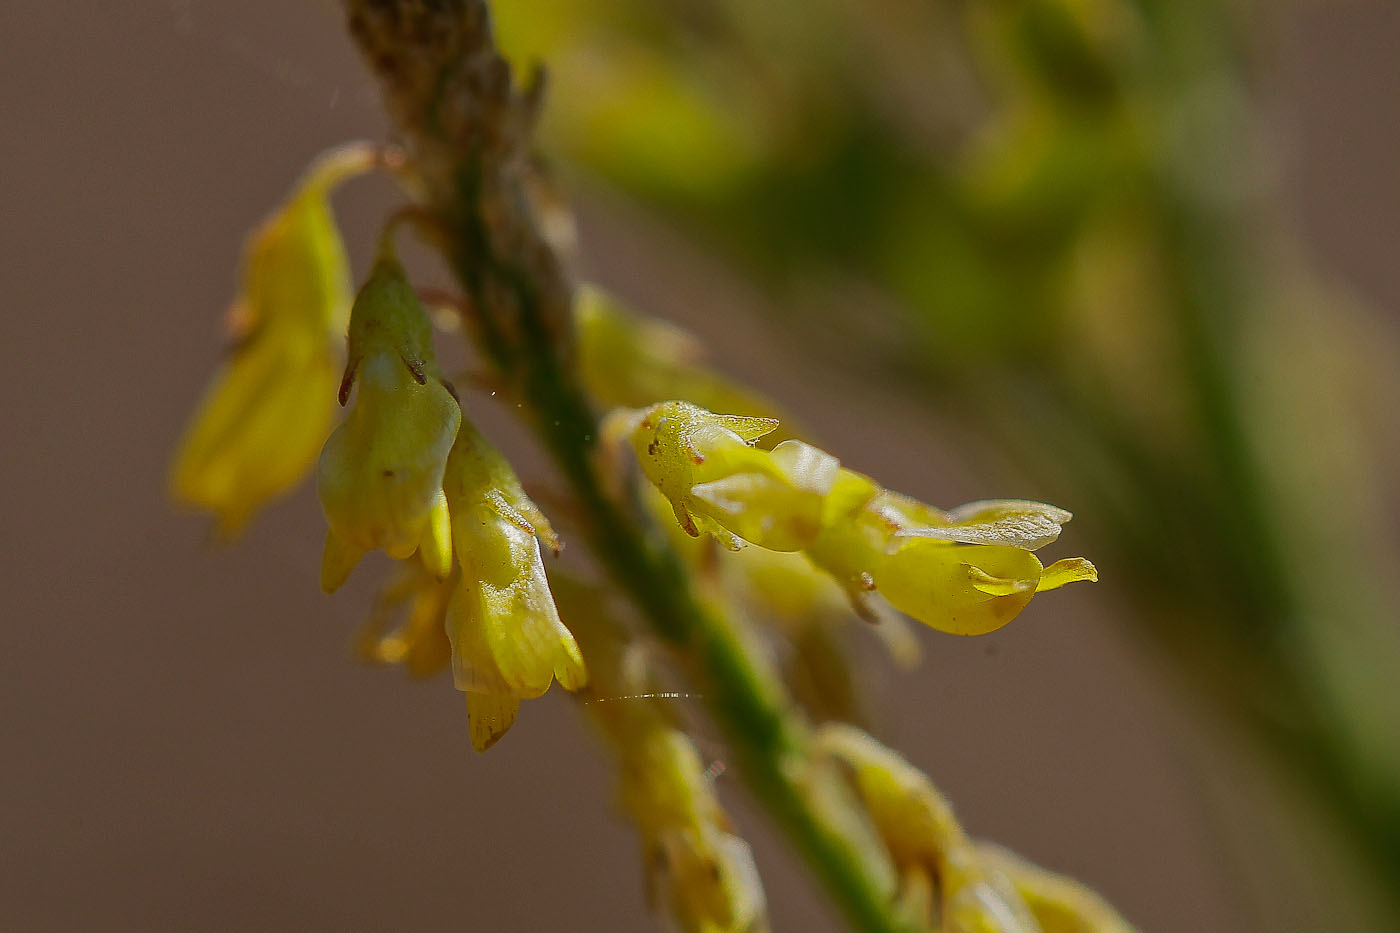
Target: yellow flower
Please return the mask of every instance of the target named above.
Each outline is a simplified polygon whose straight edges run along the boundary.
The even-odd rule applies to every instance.
[[[245,252],[242,285],[231,315],[239,342],[206,394],[179,447],[171,474],[171,494],[179,503],[215,514],[222,534],[234,535],[265,502],[289,491],[307,473],[330,429],[351,291],[347,261],[327,198],[336,183],[374,167],[376,156],[368,146],[353,145],[326,153],[312,165],[289,200],[250,237]]]
[[[444,580],[436,577],[416,559],[401,562],[397,576],[380,591],[371,615],[362,628],[357,641],[358,654],[366,661],[378,664],[401,664],[414,677],[427,678],[446,668],[451,658],[451,647],[446,632],[446,619],[450,598],[459,579],[455,573]],[[401,615],[401,619],[397,627],[390,628],[393,618]]]
[[[983,843],[977,847],[984,862],[1006,875],[1029,907],[1039,925],[1040,933],[1132,933],[1133,928],[1098,894],[1075,880],[1046,870],[999,846]]]
[[[957,822],[947,801],[923,774],[898,755],[855,727],[832,723],[818,731],[818,747],[848,766],[855,788],[906,884],[905,903],[920,903],[937,884],[941,929],[947,933],[1041,933],[1032,912],[1005,874],[985,860]]]
[[[577,690],[587,682],[587,670],[574,638],[561,621],[544,570],[539,541],[557,550],[559,544],[546,518],[524,492],[514,472],[501,455],[464,418],[448,460],[444,481],[454,542],[461,575],[449,609],[447,621],[456,685],[467,693],[469,727],[474,747],[483,752],[513,725],[520,699],[541,696],[555,679],[567,690]]]
[[[750,931],[761,925],[765,905],[761,886],[748,844],[728,830],[728,821],[718,802],[703,763],[691,739],[681,731],[653,720],[649,727],[633,733],[622,753],[620,797],[639,829],[649,868],[648,881],[654,895],[664,896],[679,927],[689,933],[713,933]]]
[[[645,650],[608,615],[602,594],[582,584],[565,582],[559,589],[561,600],[576,623],[580,639],[588,651],[594,677],[584,701],[592,718],[618,759],[620,802],[637,827],[641,840],[650,900],[665,903],[678,929],[692,933],[740,933],[764,929],[765,898],[749,846],[733,832],[701,756],[670,708],[653,696],[659,689],[648,665]]]
[[[1098,578],[1093,564],[1081,558],[1065,559],[1044,568],[1031,551],[1055,540],[1071,513],[1053,506],[1018,499],[974,502],[947,513],[883,488],[865,475],[843,468],[833,456],[799,441],[787,441],[766,452],[750,444],[775,426],[769,419],[714,414],[677,400],[616,416],[649,480],[668,499],[681,526],[693,536],[708,531],[733,550],[746,541],[777,551],[800,551],[842,585],[858,614],[874,622],[880,618],[876,592],[905,614],[941,631],[966,635],[989,633],[1013,619],[1036,593]]]
[[[753,447],[751,443],[778,427],[774,419],[714,414],[684,401],[668,401],[630,415],[630,442],[648,479],[670,500],[678,522],[692,537],[708,531],[729,549],[738,549],[744,540],[774,550],[789,551],[803,549],[820,531],[824,497],[830,490],[839,466],[835,458],[803,442],[789,439],[768,452]]]
[[[578,289],[574,309],[580,374],[588,391],[602,408],[642,408],[666,399],[682,398],[711,411],[747,411],[777,418],[775,403],[731,382],[702,365],[703,349],[699,339],[667,322],[630,313],[610,295],[595,287],[586,285]]]
[[[444,383],[434,361],[428,317],[395,258],[385,250],[353,305],[348,338],[348,359],[339,394],[343,405],[353,386],[358,386],[355,402],[347,418],[326,441],[319,463],[318,492],[329,525],[320,580],[329,593],[340,586],[364,554],[378,548],[401,560],[418,552],[425,566],[442,578],[451,570],[451,544],[447,503],[442,486],[444,469],[462,416],[458,403]]]

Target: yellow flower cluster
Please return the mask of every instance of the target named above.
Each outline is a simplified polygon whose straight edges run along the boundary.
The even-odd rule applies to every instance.
[[[435,628],[445,626],[456,685],[465,692],[473,746],[484,751],[513,725],[521,699],[541,696],[556,678],[565,689],[576,690],[587,681],[586,667],[574,639],[559,618],[543,566],[539,540],[557,551],[558,543],[545,517],[526,495],[511,467],[465,417],[435,362],[429,318],[394,256],[385,248],[353,306],[348,333],[348,361],[339,393],[343,404],[356,391],[351,413],[325,443],[319,466],[318,489],[329,527],[322,567],[322,584],[329,592],[339,587],[366,552],[377,549],[414,564],[394,602],[411,602],[408,621],[398,633],[370,641],[370,656],[419,660],[428,665],[441,656]]]
[[[1098,576],[1092,564],[1076,557],[1043,567],[1032,551],[1054,540],[1070,513],[1050,505],[1017,500],[978,502],[947,513],[885,489],[866,476],[841,466],[835,457],[799,440],[787,440],[766,451],[752,445],[777,425],[772,419],[715,414],[683,401],[670,401],[614,416],[614,430],[626,435],[647,479],[669,500],[679,525],[691,535],[710,534],[734,550],[746,542],[777,551],[800,551],[839,582],[863,617],[875,616],[872,594],[878,591],[893,607],[941,631],[967,635],[991,632],[1013,619],[1036,593]]]
[[[351,301],[351,281],[344,250],[327,198],[338,182],[376,167],[378,155],[370,146],[355,144],[328,152],[312,165],[288,201],[252,234],[246,246],[241,287],[229,317],[237,344],[206,394],[179,447],[170,479],[172,497],[179,503],[214,514],[222,534],[236,534],[262,504],[289,491],[307,473],[333,423],[335,387],[342,364],[342,342]]]
[[[327,198],[338,181],[382,164],[382,153],[358,144],[330,152],[315,163],[290,200],[250,239],[236,321],[246,333],[194,419],[177,455],[171,477],[176,500],[215,513],[222,532],[235,533],[266,500],[286,492],[307,473],[320,450],[316,487],[328,524],[320,581],[327,593],[339,588],[368,551],[382,550],[402,563],[398,578],[385,589],[360,639],[360,654],[373,661],[402,664],[424,677],[451,663],[458,687],[466,692],[472,742],[484,751],[513,724],[521,699],[542,695],[555,679],[571,691],[587,682],[586,668],[574,639],[559,618],[544,570],[539,541],[557,551],[554,533],[507,463],[465,418],[435,359],[430,320],[386,238],[371,273],[352,303],[348,266]],[[354,397],[348,416],[332,431],[336,399],[345,406]],[[392,617],[402,614],[402,624],[389,631]]]
[[[818,731],[818,747],[847,766],[858,795],[885,844],[899,874],[901,906],[911,919],[941,933],[1130,933],[1131,927],[1092,891],[1068,879],[1046,872],[1000,849],[975,845],[957,822],[948,803],[925,776],[898,755],[853,726],[833,724]]]

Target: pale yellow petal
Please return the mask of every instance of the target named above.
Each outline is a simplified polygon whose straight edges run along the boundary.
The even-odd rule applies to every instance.
[[[925,538],[906,539],[896,552],[887,557],[875,576],[879,590],[896,608],[934,628],[954,634],[967,635],[983,634],[1004,626],[1022,610],[1034,594],[1042,568],[1032,553],[1018,548],[958,545]]]
[[[340,536],[332,529],[328,529],[323,550],[320,580],[322,590],[327,593],[332,593],[342,586],[354,568],[367,552],[365,548]]]
[[[215,378],[181,442],[171,473],[170,493],[177,502],[216,514],[222,534],[233,535],[267,501],[285,494],[307,475],[332,425],[338,362],[325,337],[283,329],[260,334],[231,358]]]
[[[476,752],[484,752],[497,742],[509,730],[516,720],[520,703],[520,699],[507,693],[493,693],[467,692],[465,695],[471,741]]]
[[[1035,550],[1058,539],[1063,524],[1070,520],[1072,514],[1052,505],[1022,500],[989,500],[963,505],[947,513],[948,524],[901,529],[899,535],[925,537],[968,544],[1009,546]]]
[[[1046,870],[999,846],[982,844],[980,851],[984,860],[1007,875],[1027,904],[1038,922],[1042,933],[1132,933],[1133,927],[1100,896],[1086,886],[1072,879]]]
[[[773,432],[779,425],[779,421],[773,418],[761,417],[752,417],[736,415],[714,415],[715,423],[736,434],[746,442],[751,443]]]
[[[1037,584],[1037,592],[1055,589],[1073,582],[1097,582],[1098,574],[1094,565],[1085,558],[1066,558],[1055,562],[1045,568]]]
[[[419,556],[424,567],[438,580],[445,580],[451,572],[453,555],[452,546],[450,517],[446,495],[439,489],[436,498],[430,511],[427,529],[419,547]]]

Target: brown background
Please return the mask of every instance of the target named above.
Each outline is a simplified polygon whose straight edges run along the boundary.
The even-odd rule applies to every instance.
[[[0,930],[230,929],[648,930],[632,833],[613,814],[609,773],[571,704],[558,694],[529,704],[514,732],[486,757],[470,751],[460,698],[445,680],[422,686],[352,662],[347,643],[374,583],[369,571],[332,600],[316,589],[321,521],[308,490],[258,521],[238,548],[204,547],[202,522],[172,513],[162,495],[168,453],[220,353],[219,316],[231,293],[240,241],[320,147],[384,130],[373,95],[329,2],[10,2],[0,4],[0,399]],[[1035,607],[1019,625],[980,641],[924,635],[928,664],[885,687],[887,732],[950,793],[971,829],[1093,883],[1147,930],[1235,931],[1253,914],[1251,889],[1231,869],[1204,788],[1216,779],[1200,765],[1204,729],[1147,650],[1112,627],[1112,589],[1079,587]],[[1319,4],[1294,13],[1279,40],[1273,88],[1296,212],[1320,263],[1381,309],[1400,307],[1397,90],[1400,17],[1392,4]],[[587,271],[649,309],[683,319],[722,348],[729,368],[784,398],[847,459],[899,489],[942,502],[1035,489],[991,489],[974,455],[949,450],[938,427],[791,355],[751,316],[740,288],[632,213],[592,200],[582,208]],[[743,827],[756,841],[778,931],[831,929],[829,915],[727,778]],[[354,184],[338,204],[361,270],[369,233],[392,197],[385,183]],[[524,463],[535,462],[496,414],[485,424]],[[1300,914],[1293,929],[1332,929]]]

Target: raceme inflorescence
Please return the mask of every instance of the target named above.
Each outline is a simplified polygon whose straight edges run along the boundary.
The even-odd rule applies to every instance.
[[[1034,552],[1056,540],[1070,513],[1038,502],[993,499],[945,511],[887,489],[818,446],[773,403],[707,369],[695,341],[670,326],[635,315],[597,288],[571,289],[560,270],[507,133],[459,167],[482,173],[473,198],[437,203],[464,180],[445,172],[455,150],[421,140],[401,151],[357,143],[320,157],[288,199],[250,239],[232,321],[234,345],[177,451],[170,486],[177,502],[212,514],[225,538],[315,470],[326,527],[320,586],[337,591],[370,551],[383,551],[395,564],[358,639],[362,657],[428,677],[447,670],[466,699],[469,740],[485,752],[515,724],[522,700],[542,696],[555,681],[579,698],[617,765],[621,804],[640,834],[652,899],[685,931],[765,930],[764,894],[753,856],[728,819],[687,717],[660,703],[624,700],[665,694],[684,675],[705,695],[747,780],[858,927],[874,930],[1124,931],[1128,926],[1087,889],[969,839],[929,780],[853,724],[811,720],[859,717],[824,701],[858,692],[840,641],[848,631],[875,630],[904,666],[920,651],[905,618],[951,634],[978,635],[1007,625],[1038,593],[1097,577],[1092,564],[1076,557],[1043,565]],[[587,543],[586,567],[546,570],[561,540],[510,464],[470,419],[471,393],[486,385],[514,397],[559,464],[563,483],[542,500]],[[390,169],[418,202],[386,223],[372,267],[355,295],[328,198],[338,182],[374,169]],[[395,235],[408,225],[441,250],[464,287],[460,296],[435,296],[475,340],[490,374],[450,380],[438,361],[433,315],[395,252]],[[538,107],[501,83],[405,79],[399,93],[446,87],[475,107]],[[381,3],[357,27],[360,42],[407,41],[421,32],[380,16]],[[565,322],[534,320],[532,299],[572,293]],[[773,664],[774,646],[787,643],[806,687]],[[469,15],[447,25],[470,32],[483,24]],[[501,124],[528,137],[528,120]]]

